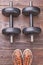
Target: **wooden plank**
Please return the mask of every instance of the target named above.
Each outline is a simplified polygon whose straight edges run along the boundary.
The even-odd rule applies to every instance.
[[[12,58],[12,54],[15,48],[16,50],[17,48],[22,50],[23,52],[24,50],[24,49],[28,48],[31,49],[31,50],[33,54],[33,58],[34,56],[33,60],[32,65],[43,65],[43,0],[32,0],[33,1],[33,5],[36,6],[40,7],[41,11],[39,15],[39,16],[34,17],[34,26],[39,27],[41,27],[42,30],[40,36],[38,37],[34,36],[36,37],[34,39],[36,40],[32,43],[30,43],[30,37],[28,36],[27,38],[22,32],[23,28],[30,26],[29,25],[29,17],[26,17],[22,15],[22,9],[25,7],[29,6],[29,2],[30,0],[13,0],[13,7],[16,7],[20,9],[21,11],[21,13],[19,17],[18,18],[14,18],[14,27],[17,27],[21,29],[21,34],[19,36],[15,36],[14,39],[14,43],[11,45],[9,41],[9,37],[3,35],[2,33],[2,29],[8,27],[9,25],[9,18],[6,17],[2,15],[2,9],[6,7],[9,7],[9,1],[12,1],[10,0],[0,0],[0,65],[13,65]]]
[[[29,21],[28,17],[24,17],[23,14],[21,17],[21,14],[18,18],[14,18],[14,27],[18,27],[22,29],[25,27],[28,27],[29,25]],[[9,23],[9,18],[4,16],[0,13],[1,17],[0,15],[0,27],[2,25],[1,29],[2,28],[10,26],[8,25]],[[38,19],[37,17],[33,18],[34,20],[34,26],[39,27],[41,27],[42,29],[43,25],[43,15],[39,15]],[[42,11],[42,13],[43,13],[43,12]],[[41,25],[41,23],[42,23],[42,24]]]
[[[14,4],[15,5],[27,5],[25,6],[29,5],[29,2],[30,0],[25,1],[27,0],[12,0]],[[40,1],[36,0],[32,0],[34,5],[41,6],[43,6],[43,0],[38,0]],[[11,0],[7,1],[9,0],[0,0],[0,5],[9,5],[9,3]]]
[[[11,64],[12,65],[12,54],[14,50],[0,50],[0,63],[1,65],[6,64],[10,65]],[[37,64],[37,65],[41,64],[42,65],[43,63],[43,49],[38,50],[40,49],[32,49],[32,52],[34,56],[32,65]],[[40,60],[41,60],[41,61],[40,62]]]
[[[29,42],[25,43],[27,42],[18,42],[16,41],[12,44],[10,44],[9,40],[4,41],[6,40],[2,41],[4,40],[0,41],[0,50],[13,50],[17,48],[22,49],[30,48],[31,49],[37,49],[35,48],[39,49],[43,49],[43,40],[42,43],[39,41],[33,43],[33,44]],[[40,42],[40,43],[39,44],[39,42]]]

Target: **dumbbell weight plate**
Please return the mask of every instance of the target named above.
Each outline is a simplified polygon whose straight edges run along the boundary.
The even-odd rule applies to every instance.
[[[25,28],[23,29],[23,33],[28,35],[31,34],[39,34],[41,31],[41,29],[37,27],[28,27],[30,28]]]
[[[3,15],[8,17],[8,15],[9,17],[11,13],[14,17],[15,17],[19,16],[20,12],[20,9],[16,8],[4,8],[3,10],[2,8],[2,13]]]
[[[2,30],[2,33],[6,35],[15,35],[20,34],[21,30],[18,28],[6,28]]]
[[[34,15],[35,16],[39,14],[40,12],[40,8],[33,6],[29,7],[23,8],[22,13],[24,14],[22,15],[29,16],[30,14],[30,13]]]

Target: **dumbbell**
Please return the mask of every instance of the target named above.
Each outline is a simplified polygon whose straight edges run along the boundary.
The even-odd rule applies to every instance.
[[[9,3],[10,7],[2,9],[2,13],[4,16],[9,17],[9,27],[8,28],[4,28],[2,31],[3,34],[9,36],[10,38],[10,43],[13,43],[14,39],[13,41],[14,35],[16,35],[20,34],[21,30],[20,29],[15,27],[14,29],[13,26],[13,17],[18,17],[20,14],[20,9],[16,8],[13,7],[13,2],[12,1]]]
[[[31,42],[35,41],[33,40],[33,36],[36,34],[37,35],[41,32],[41,28],[37,27],[34,27],[33,24],[33,16],[37,16],[40,12],[40,8],[35,6],[34,7],[32,1],[30,1],[30,6],[29,6],[25,8],[23,8],[22,13],[24,16],[29,16],[29,22],[30,26],[28,28],[24,28],[23,31],[24,34],[26,35],[30,35],[31,39]]]

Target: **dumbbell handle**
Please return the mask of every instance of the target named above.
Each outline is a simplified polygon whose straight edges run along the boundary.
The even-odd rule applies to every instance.
[[[33,27],[33,16],[30,12],[30,27]]]
[[[30,13],[30,27],[33,27],[33,14]],[[33,39],[33,34],[31,34],[31,42],[35,41]],[[34,5],[33,4],[31,0],[30,3],[30,7]]]
[[[13,18],[12,14],[10,14],[9,21],[9,27],[13,27]]]
[[[10,15],[10,18],[9,27],[11,27],[12,29],[13,25],[13,17],[14,16]],[[11,35],[10,38],[10,42],[13,43],[13,35]]]
[[[13,43],[14,39],[12,38],[14,38],[12,34],[10,37],[10,43]]]
[[[13,7],[13,3],[14,2],[10,1],[9,6],[12,7]]]
[[[12,28],[13,26],[13,18],[12,14],[10,14],[9,21],[9,27]],[[10,43],[13,43],[13,35],[10,35]],[[10,7],[13,7],[13,2],[12,1],[9,3]]]
[[[30,12],[30,26],[33,27],[33,16]],[[29,7],[33,6],[33,4],[31,0],[29,4],[31,6]]]
[[[10,14],[9,19],[9,27],[13,27],[13,18],[12,14]],[[9,6],[12,7],[13,7],[13,3],[14,2],[10,1]]]

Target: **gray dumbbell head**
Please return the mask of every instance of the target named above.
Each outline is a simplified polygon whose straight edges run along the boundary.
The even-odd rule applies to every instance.
[[[18,28],[6,28],[2,30],[2,33],[6,35],[15,35],[20,34],[21,30]]]
[[[30,14],[30,13],[34,15],[35,16],[39,14],[40,12],[40,8],[33,6],[29,7],[23,8],[22,13],[24,14],[22,15],[29,16]]]
[[[10,7],[8,8],[6,8],[2,9],[2,14],[5,16],[9,17],[10,15],[10,14],[14,16],[14,17],[18,17],[20,14],[20,9],[16,8],[11,7],[13,8]]]
[[[31,34],[39,34],[41,31],[42,30],[38,27],[28,27],[30,28],[25,28],[23,29],[23,33],[28,35]]]

